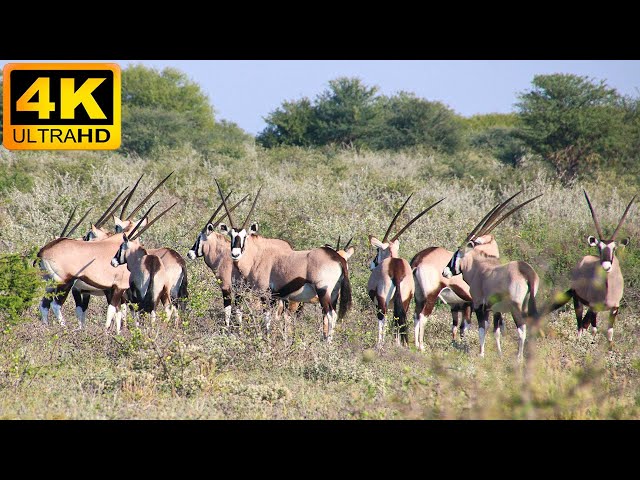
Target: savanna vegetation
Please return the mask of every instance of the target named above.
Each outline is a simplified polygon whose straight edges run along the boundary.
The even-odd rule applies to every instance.
[[[377,321],[366,287],[373,250],[366,235],[382,235],[394,213],[410,192],[415,194],[397,223],[401,224],[441,197],[447,198],[400,237],[400,254],[407,260],[426,246],[439,245],[453,250],[486,211],[509,194],[524,188],[523,198],[544,194],[494,231],[504,260],[527,260],[541,277],[539,304],[568,287],[569,270],[585,254],[593,253],[585,237],[596,233],[581,189],[587,189],[606,232],[613,230],[631,197],[638,191],[638,99],[623,98],[596,81],[565,75],[535,77],[532,90],[522,93],[515,113],[461,118],[446,106],[404,93],[386,98],[356,79],[338,79],[316,98],[287,101],[266,117],[267,127],[255,140],[230,123],[218,122],[198,87],[176,72],[156,72],[137,67],[123,74],[123,125],[123,148],[114,152],[0,152],[0,418],[92,418],[501,419],[640,419],[640,258],[638,206],[634,204],[619,236],[633,239],[618,255],[625,278],[625,291],[611,349],[603,332],[577,339],[573,306],[567,305],[546,319],[539,334],[531,339],[530,361],[518,364],[515,326],[508,316],[501,358],[489,334],[486,358],[479,358],[477,321],[464,341],[451,341],[449,308],[441,304],[426,322],[426,352],[397,347],[389,334],[384,350],[376,351]],[[220,289],[202,259],[188,261],[189,301],[178,328],[164,322],[129,324],[120,335],[103,333],[106,305],[102,298],[91,299],[86,330],[77,331],[72,299],[63,308],[68,327],[41,325],[37,303],[45,288],[31,265],[37,249],[59,234],[72,207],[104,209],[123,187],[145,172],[144,186],[133,202],[171,171],[176,172],[157,194],[160,210],[178,201],[172,212],[142,235],[145,246],[168,246],[185,255],[218,202],[214,178],[237,199],[263,186],[254,216],[264,236],[285,238],[301,250],[352,237],[356,252],[348,262],[354,300],[352,311],[338,324],[333,344],[322,343],[320,307],[307,304],[294,322],[294,333],[285,340],[282,322],[273,324],[270,339],[263,338],[261,310],[249,293],[242,302],[246,317],[241,328],[226,329]],[[242,219],[251,205],[242,204],[237,217]]]

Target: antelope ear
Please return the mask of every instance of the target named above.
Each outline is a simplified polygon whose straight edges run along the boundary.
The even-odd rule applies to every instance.
[[[92,222],[91,224],[90,231],[94,233],[95,236],[98,232],[98,231],[94,224]]]
[[[356,249],[352,246],[351,246],[345,251],[344,252],[344,256],[345,260],[347,260],[354,254],[355,250]]]
[[[372,246],[378,248],[383,249],[385,248],[385,244],[375,237],[374,237],[371,235],[369,235],[369,239],[370,243]]]
[[[473,249],[476,245],[477,244],[473,241],[469,241],[466,246],[466,248],[471,249]]]
[[[206,227],[206,230],[208,234],[211,234],[214,230],[214,228],[212,224],[210,223],[208,223]]]
[[[220,223],[219,226],[219,230],[224,234],[230,235],[231,233],[228,227],[225,223]]]
[[[597,239],[593,236],[588,236],[587,239],[588,244],[593,247],[597,246],[598,244],[598,243]]]
[[[129,229],[130,231],[139,224],[138,230],[139,229],[140,229],[147,225],[148,221],[148,217],[146,215],[143,219],[138,222],[134,223],[131,224]]]
[[[628,246],[630,242],[630,237],[627,238],[620,242],[620,245],[624,247]]]
[[[249,235],[254,235],[258,233],[258,230],[259,226],[257,222],[253,222],[250,226],[249,231]]]
[[[118,233],[124,231],[124,223],[120,218],[115,215],[112,215],[115,227],[115,232]]]

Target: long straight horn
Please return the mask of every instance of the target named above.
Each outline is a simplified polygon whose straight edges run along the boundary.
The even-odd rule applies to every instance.
[[[350,244],[353,239],[353,237],[351,237],[348,242],[347,242],[343,248],[343,250],[347,250]]]
[[[68,232],[67,236],[71,236],[74,231],[75,233],[75,231],[85,219],[93,208],[94,207],[91,207],[70,231]]]
[[[241,230],[245,229],[250,218],[253,213],[254,209],[255,209],[256,203],[262,188],[262,186],[261,186],[256,194],[251,208],[241,228],[239,229]]]
[[[132,220],[133,216],[139,211],[150,197],[165,183],[174,172],[172,172],[160,182],[145,198],[128,216],[125,220]]]
[[[599,222],[593,207],[591,203],[587,193],[586,190],[583,190],[589,208],[594,222],[597,233],[599,237],[599,240],[602,240],[603,238],[602,230],[601,230]],[[626,211],[625,214],[626,216]]]
[[[166,209],[157,216],[140,230],[136,236],[131,239],[135,240],[137,238],[149,228],[160,218],[175,206],[179,202],[175,202],[175,203]]]
[[[233,218],[230,213],[230,211],[227,206],[225,198],[221,188],[217,180],[218,179],[214,179],[215,182],[220,196],[221,197],[224,208],[229,219],[229,222],[232,228],[235,228],[235,224]]]
[[[341,237],[339,234],[337,242],[335,249],[337,252],[340,248],[340,243]]]
[[[110,216],[115,214],[115,213],[122,205],[126,200],[128,198],[125,196],[110,210],[103,220],[102,219],[99,223],[93,224],[97,227],[101,227],[107,220]]]
[[[433,204],[416,216],[409,222],[392,238],[392,242],[398,239],[402,233],[408,229],[411,225],[425,214],[434,207],[438,204],[442,202],[446,197],[445,197]]]
[[[152,209],[160,202],[158,201],[157,201],[148,209],[142,217],[140,221],[136,224],[132,231],[128,234],[129,239],[133,239],[133,236],[140,226],[145,217],[146,218],[147,218]]]
[[[523,192],[521,190],[510,197],[492,208],[474,228],[468,235],[462,244],[465,244],[475,236],[479,236],[483,234],[485,227],[489,225],[504,209],[509,202],[518,195]]]
[[[523,192],[523,190],[520,190],[503,202],[500,205],[489,217],[481,228],[476,232],[476,236],[481,236],[485,234],[489,233],[489,229],[493,229],[497,224],[495,221],[498,216],[503,212],[506,207],[515,197]]]
[[[125,187],[120,193],[113,201],[110,205],[105,211],[102,215],[94,224],[96,227],[100,227],[108,217],[113,207],[120,198],[129,187]]]
[[[120,214],[119,218],[124,219],[125,212],[130,200],[131,199],[141,180],[144,175],[144,172],[139,178],[130,192],[127,197],[126,201],[123,206]]]
[[[75,206],[64,227],[62,231],[59,236],[62,237],[64,237],[67,229],[77,209],[77,206]]]
[[[482,232],[483,235],[490,233],[493,229],[501,223],[508,217],[514,213],[518,210],[534,200],[542,196],[544,194],[540,194],[530,199],[515,207],[509,211],[501,217],[492,225],[487,229]]]
[[[412,197],[413,193],[412,192],[407,199],[397,212],[393,218],[389,226],[386,231],[382,241],[384,244],[387,240],[390,232],[398,218],[400,214],[403,210],[410,199]]]
[[[249,194],[247,194],[238,202],[229,209],[232,213],[235,209],[249,197]],[[227,217],[227,216],[226,212],[224,215],[217,220],[213,224],[214,227],[217,227],[222,220]]]
[[[611,241],[614,241],[618,232],[618,231],[626,218],[627,215],[629,210],[637,195],[634,195],[627,207],[620,221],[613,234],[612,233]]]
[[[213,222],[213,221],[215,217],[223,207],[223,203],[220,203],[220,204],[215,211],[211,216],[207,222],[205,224],[202,231],[206,230],[208,224]],[[229,199],[229,198],[232,193],[232,191],[230,191],[227,196],[225,200],[225,201]]]

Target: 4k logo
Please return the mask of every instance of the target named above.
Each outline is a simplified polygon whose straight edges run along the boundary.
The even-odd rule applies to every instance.
[[[117,149],[121,142],[121,75],[119,66],[115,64],[63,63],[49,63],[43,64],[16,63],[4,65],[4,99],[3,144],[6,148],[14,150],[74,150]]]

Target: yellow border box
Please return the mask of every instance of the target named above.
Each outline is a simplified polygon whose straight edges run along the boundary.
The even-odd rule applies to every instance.
[[[3,121],[3,145],[10,150],[110,150],[119,149],[121,142],[121,74],[120,65],[113,63],[9,63],[4,66]],[[11,93],[10,72],[18,70],[46,71],[59,70],[110,70],[113,74],[113,124],[101,125],[68,124],[62,125],[49,124],[43,125],[12,125],[11,121],[12,105],[10,105]]]

